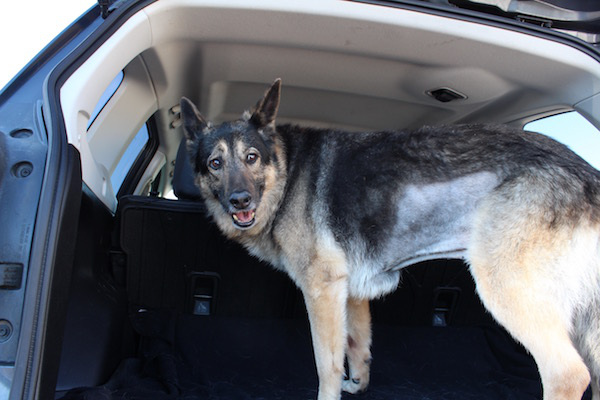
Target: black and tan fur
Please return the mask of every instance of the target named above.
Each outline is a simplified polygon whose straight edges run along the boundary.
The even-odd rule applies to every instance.
[[[460,257],[468,262],[480,296],[489,312],[535,357],[542,379],[545,399],[580,399],[591,379],[594,399],[599,400],[600,348],[600,174],[564,146],[544,136],[501,126],[467,125],[423,128],[413,131],[355,133],[274,125],[280,97],[280,80],[276,81],[251,113],[236,121],[214,126],[204,120],[190,100],[182,99],[181,106],[190,155],[198,183],[212,217],[226,236],[242,243],[251,253],[286,271],[303,292],[310,320],[319,384],[319,400],[338,399],[342,390],[354,393],[368,387],[371,335],[368,301],[396,289],[401,268],[426,259]],[[349,366],[349,379],[343,380],[345,356]]]

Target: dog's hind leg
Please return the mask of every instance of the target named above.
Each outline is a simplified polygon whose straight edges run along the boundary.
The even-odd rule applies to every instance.
[[[583,301],[578,305],[573,322],[572,338],[575,344],[587,365],[592,377],[591,387],[592,387],[593,400],[600,400],[600,281],[600,226],[595,229],[590,229],[588,235],[590,243],[584,251],[579,252],[588,258],[587,262],[590,266],[590,276],[587,280],[587,287],[585,291],[590,294],[586,297],[587,301]]]
[[[371,320],[368,300],[349,298],[347,306],[348,342],[347,347],[348,377],[343,383],[342,387],[344,391],[351,393],[355,393],[363,391],[367,388],[369,381],[369,374],[371,358]]]
[[[586,241],[584,230],[566,226],[551,226],[536,219],[538,215],[530,204],[520,205],[490,202],[490,208],[482,209],[476,221],[473,237],[467,256],[479,295],[487,309],[509,332],[529,350],[536,362],[541,376],[545,400],[580,400],[590,381],[590,373],[574,344],[571,334],[575,312],[586,296],[586,281],[592,268],[589,263],[580,263],[577,256],[584,247],[589,251],[589,242],[579,245]]]
[[[587,307],[581,307],[576,314],[574,322],[573,339],[577,348],[588,366],[592,377],[592,385],[593,400],[600,400],[600,299],[596,295],[594,299]]]
[[[494,277],[490,277],[487,272],[492,266],[475,261],[470,264],[476,283],[478,293],[487,309],[511,334],[527,348],[536,361],[542,381],[545,400],[580,400],[590,381],[590,375],[581,357],[571,341],[568,327],[553,303],[558,300],[550,293],[540,293],[524,274],[511,274],[500,282]],[[520,269],[525,270],[529,267],[517,264],[512,266],[505,265],[501,268]]]

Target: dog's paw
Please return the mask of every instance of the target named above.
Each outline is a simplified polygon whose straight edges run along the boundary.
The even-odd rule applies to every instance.
[[[344,379],[342,383],[342,390],[349,393],[354,394],[359,393],[365,391],[368,385],[368,379],[363,379],[363,380],[356,378],[350,379]]]

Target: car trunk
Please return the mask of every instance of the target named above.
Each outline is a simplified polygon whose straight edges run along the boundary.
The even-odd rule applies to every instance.
[[[178,199],[116,193],[103,189],[119,159],[111,151],[126,133],[134,132],[150,118],[157,128],[163,164],[153,174],[163,193],[170,189],[176,150],[183,135],[176,112],[182,94],[197,103],[206,117],[217,122],[233,118],[257,100],[269,81],[282,76],[284,80],[280,121],[347,129],[391,129],[460,122],[524,123],[535,116],[553,113],[575,104],[585,111],[598,88],[597,61],[563,37],[564,44],[547,39],[548,32],[529,37],[521,26],[506,29],[495,21],[484,26],[468,14],[456,19],[432,6],[422,13],[411,4],[386,8],[346,1],[327,8],[316,2],[267,2],[259,6],[240,1],[225,5],[183,1],[155,2],[122,23],[117,9],[107,22],[124,25],[89,57],[87,64],[73,69],[61,88],[61,104],[68,140],[82,153],[84,185],[70,291],[64,295],[68,304],[55,398],[74,399],[315,399],[318,385],[307,316],[301,293],[286,275],[255,258],[220,234],[197,197],[180,195]],[[441,259],[406,267],[396,292],[371,302],[373,333],[371,381],[366,393],[342,398],[371,399],[541,399],[541,383],[534,361],[483,308],[467,266],[462,261]],[[124,84],[90,128],[80,117],[89,116],[109,82],[123,70]],[[440,89],[465,95],[447,103],[430,94]]]
[[[74,399],[158,399],[162,398],[201,399],[315,399],[318,384],[307,317],[301,294],[286,275],[250,256],[239,245],[223,238],[207,217],[202,203],[191,200],[171,200],[131,195],[122,199],[114,219],[90,196],[84,196],[57,392],[57,398]],[[524,399],[541,398],[541,386],[533,359],[483,310],[467,266],[458,260],[439,260],[412,266],[403,271],[401,284],[396,292],[371,303],[373,323],[373,356],[371,382],[367,392],[353,397],[375,399],[465,399],[469,398]]]

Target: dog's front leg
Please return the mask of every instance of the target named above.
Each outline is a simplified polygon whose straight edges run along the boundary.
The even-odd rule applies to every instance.
[[[321,260],[312,263],[306,281],[302,286],[304,296],[310,322],[315,359],[319,380],[318,400],[336,400],[340,398],[342,381],[344,370],[344,360],[346,340],[346,313],[347,291],[347,276],[344,264],[340,265],[334,262]]]
[[[371,321],[369,305],[369,301],[365,299],[348,298],[347,309],[348,341],[347,353],[348,363],[348,379],[343,381],[343,390],[350,393],[355,393],[363,391],[367,388],[369,381],[371,354],[370,348],[371,344]]]

